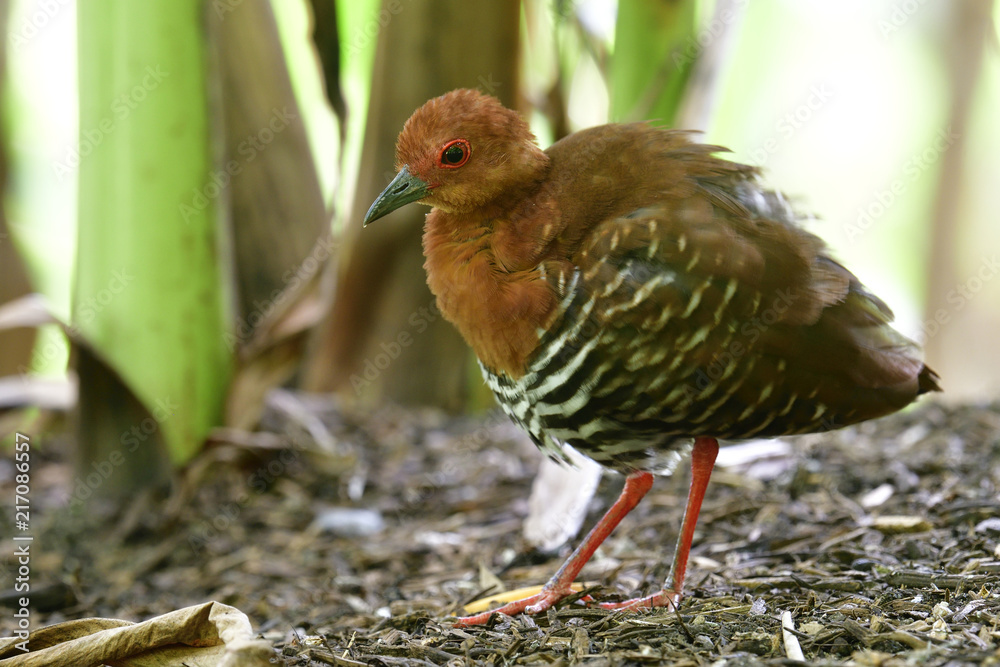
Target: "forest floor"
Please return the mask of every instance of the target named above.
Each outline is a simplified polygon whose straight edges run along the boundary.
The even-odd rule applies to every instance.
[[[456,419],[431,411],[383,410],[362,418],[345,414],[320,397],[293,397],[297,410],[268,411],[265,434],[215,444],[190,466],[167,496],[151,494],[118,505],[90,500],[67,507],[67,490],[73,486],[72,445],[64,436],[35,447],[32,490],[34,627],[89,616],[140,620],[213,599],[243,610],[288,665],[537,665],[562,664],[792,665],[796,642],[810,665],[1000,665],[1000,404],[948,407],[929,401],[907,413],[835,432],[793,439],[789,453],[716,469],[704,507],[688,575],[687,594],[678,608],[624,614],[568,603],[539,616],[502,617],[490,626],[455,629],[449,619],[498,579],[510,588],[544,583],[566,554],[542,555],[526,547],[520,532],[540,454],[501,415]],[[582,572],[596,599],[617,599],[657,591],[666,576],[686,493],[687,469],[660,480]],[[616,496],[623,478],[606,474],[588,514],[588,528]],[[0,557],[3,604],[9,606],[15,563],[7,548]],[[13,498],[14,470],[7,456],[0,460],[0,498]],[[0,636],[12,634],[15,622],[11,610],[0,609]],[[795,630],[782,633],[782,612],[789,612]],[[13,531],[10,513],[3,512],[3,534]]]

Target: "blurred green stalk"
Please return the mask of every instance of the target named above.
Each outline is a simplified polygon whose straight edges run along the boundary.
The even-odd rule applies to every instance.
[[[200,0],[89,0],[78,4],[80,113],[79,157],[63,167],[79,170],[79,237],[73,310],[74,326],[95,353],[113,369],[156,420],[172,462],[178,465],[196,454],[208,430],[220,423],[233,360],[224,343],[232,297],[227,263],[228,241],[221,231],[219,212],[223,172],[214,172],[205,19],[212,6]],[[121,433],[123,445],[134,423],[107,424],[102,432]],[[88,391],[87,378],[81,377],[81,394]]]
[[[614,49],[610,72],[610,113],[612,122],[625,122],[644,119],[659,120],[666,124],[673,124],[700,48],[697,41],[697,0],[619,0]]]

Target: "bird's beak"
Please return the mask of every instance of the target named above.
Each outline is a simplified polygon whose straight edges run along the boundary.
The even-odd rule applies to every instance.
[[[394,178],[373,203],[366,214],[364,220],[364,226],[409,203],[422,199],[430,193],[430,187],[426,182],[408,171],[408,167],[404,165]]]

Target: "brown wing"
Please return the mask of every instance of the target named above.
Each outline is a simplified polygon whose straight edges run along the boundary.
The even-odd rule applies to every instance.
[[[924,391],[936,389],[935,375],[921,363],[916,346],[891,328],[892,313],[849,272],[826,255],[822,241],[801,229],[781,195],[758,188],[748,168],[708,157],[706,147],[691,146],[694,164],[704,167],[689,176],[695,186],[686,194],[595,225],[569,263],[550,262],[546,276],[564,297],[564,309],[541,343],[544,351],[560,340],[562,359],[576,358],[589,341],[588,361],[565,379],[584,384],[587,411],[607,417],[621,428],[602,427],[608,438],[590,438],[591,446],[614,450],[613,439],[637,439],[657,433],[670,437],[704,435],[732,438],[799,433],[834,428],[897,411]]]

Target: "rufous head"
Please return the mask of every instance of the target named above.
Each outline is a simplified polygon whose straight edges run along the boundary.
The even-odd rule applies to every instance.
[[[365,225],[408,203],[416,201],[453,213],[469,212],[490,205],[503,193],[518,189],[525,183],[536,179],[549,160],[538,147],[528,125],[517,113],[506,108],[495,98],[470,89],[458,89],[426,102],[407,120],[397,141],[396,156],[397,175],[371,206],[364,219]]]

